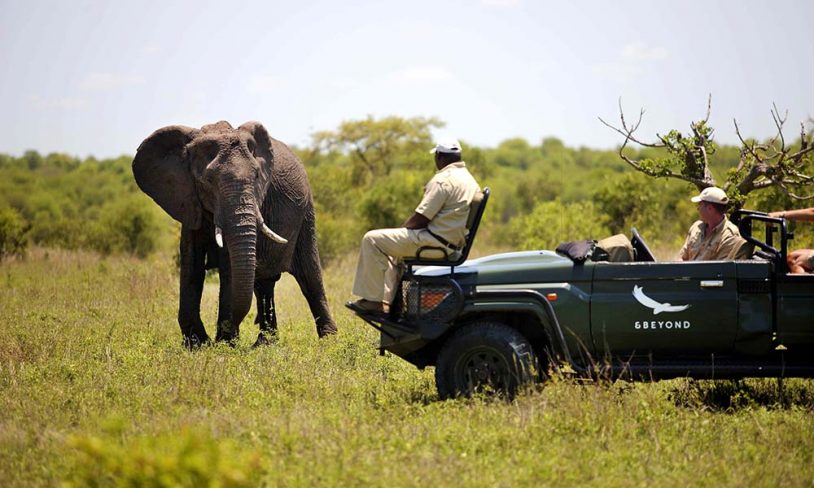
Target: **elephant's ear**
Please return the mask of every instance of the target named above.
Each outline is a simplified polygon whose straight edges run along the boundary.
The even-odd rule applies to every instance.
[[[249,133],[253,137],[256,143],[255,156],[264,159],[263,164],[261,164],[261,170],[263,174],[263,188],[260,189],[263,194],[266,188],[270,182],[274,159],[274,153],[272,147],[272,140],[264,126],[259,122],[253,120],[242,125],[237,129]]]
[[[132,164],[133,173],[138,186],[171,216],[183,224],[194,229],[200,228],[202,211],[187,158],[185,147],[193,138],[198,133],[197,129],[181,126],[169,126],[157,130],[141,143]]]

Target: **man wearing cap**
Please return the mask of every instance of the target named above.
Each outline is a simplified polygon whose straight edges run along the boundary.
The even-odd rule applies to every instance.
[[[751,249],[740,235],[738,228],[726,218],[725,213],[729,200],[726,194],[722,189],[715,187],[707,187],[699,194],[690,200],[698,205],[699,219],[690,227],[684,244],[679,252],[678,259],[685,261],[731,260],[748,259],[751,253]]]
[[[398,228],[372,230],[366,233],[362,241],[353,288],[353,294],[362,298],[347,305],[358,311],[383,313],[385,304],[391,302],[400,278],[399,261],[405,257],[415,256],[419,248],[425,246],[446,248],[451,252],[460,249],[466,238],[466,225],[470,204],[480,188],[462,160],[461,147],[456,139],[440,141],[430,152],[434,156],[437,172],[425,186],[423,198],[412,215]]]
[[[788,253],[787,259],[787,263],[790,273],[797,274],[814,273],[814,249],[798,249]],[[768,214],[773,217],[783,218],[789,220],[807,222],[814,222],[814,207],[810,208],[778,211]]]

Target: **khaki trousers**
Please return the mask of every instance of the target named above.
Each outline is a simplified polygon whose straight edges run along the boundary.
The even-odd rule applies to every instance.
[[[415,256],[419,248],[423,246],[441,247],[438,241],[425,229],[392,228],[372,230],[366,233],[362,240],[355,278],[353,286],[353,294],[365,299],[378,302],[392,303],[401,275],[400,263],[402,258]]]

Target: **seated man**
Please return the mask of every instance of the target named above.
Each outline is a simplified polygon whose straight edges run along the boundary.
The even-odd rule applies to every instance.
[[[684,261],[699,260],[717,260],[748,259],[751,249],[740,236],[738,228],[726,218],[725,213],[729,200],[726,194],[722,189],[715,187],[707,187],[697,196],[693,197],[691,201],[697,203],[700,220],[696,221],[689,229],[685,242],[678,255],[678,259]]]
[[[373,230],[366,233],[362,241],[353,288],[353,294],[362,298],[347,305],[357,311],[383,313],[385,304],[391,303],[400,279],[400,262],[402,258],[415,256],[419,248],[426,246],[445,248],[451,253],[462,248],[466,238],[466,226],[470,204],[480,188],[462,160],[461,147],[457,140],[441,141],[430,151],[434,156],[437,172],[425,187],[424,196],[414,213],[398,228]]]
[[[788,254],[787,261],[790,273],[799,274],[810,273],[814,273],[814,250],[810,249],[798,249]],[[772,212],[769,215],[773,217],[784,218],[788,220],[810,222],[814,222],[814,207],[802,209],[787,210]]]

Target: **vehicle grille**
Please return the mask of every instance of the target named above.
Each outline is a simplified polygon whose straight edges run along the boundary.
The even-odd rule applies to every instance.
[[[463,304],[463,294],[459,285],[455,281],[448,279],[434,278],[427,279],[404,281],[402,285],[402,315],[405,319],[444,322],[451,320],[458,315]]]

